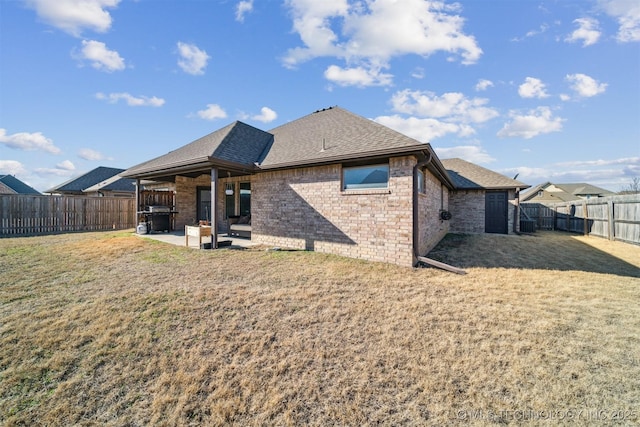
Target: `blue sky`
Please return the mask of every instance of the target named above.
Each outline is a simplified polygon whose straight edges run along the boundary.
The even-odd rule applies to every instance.
[[[10,173],[42,191],[98,166],[127,168],[177,148],[238,119],[265,131],[325,107],[337,105],[432,145],[441,158],[460,157],[533,185],[548,181],[561,183],[588,182],[617,192],[640,174],[640,3],[635,0],[465,0],[456,2],[415,0],[0,0],[0,174]]]

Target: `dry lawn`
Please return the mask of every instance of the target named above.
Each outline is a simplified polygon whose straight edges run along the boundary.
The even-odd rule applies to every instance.
[[[523,419],[537,425],[610,423],[629,426],[640,422],[640,246],[563,234],[539,233],[535,236],[448,236],[430,256],[468,269],[465,277],[430,268],[411,269],[308,252],[249,250],[200,251],[162,244],[124,232],[0,239],[0,424],[11,425],[375,425],[520,424]]]

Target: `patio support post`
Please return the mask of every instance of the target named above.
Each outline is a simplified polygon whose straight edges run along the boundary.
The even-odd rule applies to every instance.
[[[135,182],[135,189],[136,187],[135,194],[135,226],[137,227],[139,219],[138,216],[138,211],[140,211],[140,179],[136,179]]]
[[[217,218],[218,196],[218,168],[211,168],[211,207],[210,211],[211,213],[211,249],[218,249],[217,228]]]

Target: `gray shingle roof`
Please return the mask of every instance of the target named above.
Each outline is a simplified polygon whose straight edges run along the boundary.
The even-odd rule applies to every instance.
[[[389,151],[400,152],[405,151],[430,150],[429,146],[387,127],[338,107],[332,107],[327,109],[317,111],[301,118],[278,127],[269,132],[274,135],[274,143],[259,163],[261,168],[271,168],[279,165],[300,164],[300,165],[338,158],[356,158],[380,151]]]
[[[106,167],[100,166],[78,177],[69,180],[61,184],[46,191],[46,193],[74,193],[81,194],[85,189],[108,179],[124,171],[124,169]]]
[[[200,169],[219,162],[223,166],[231,163],[249,170],[269,169],[281,167],[294,167],[332,161],[348,160],[377,155],[389,155],[421,151],[432,151],[430,146],[365,118],[338,107],[332,107],[308,115],[266,132],[237,121],[206,136],[166,154],[128,169],[122,176],[129,177],[145,177],[160,176],[164,173],[169,174],[189,168]]]
[[[507,177],[498,173],[477,165],[458,158],[441,160],[444,166],[457,189],[504,189],[519,188],[521,189],[531,187],[519,181]]]
[[[271,142],[274,137],[270,134],[241,122],[237,121],[166,154],[128,169],[123,176],[134,176],[148,172],[167,170],[172,168],[209,162],[211,157],[224,162],[229,162],[251,168]]]
[[[86,193],[102,191],[127,192],[134,192],[136,188],[135,187],[135,180],[130,178],[123,178],[119,175],[115,175],[109,178],[83,190]]]
[[[591,196],[596,195],[600,197],[610,196],[616,194],[610,191],[590,184],[584,183],[555,184],[550,182],[545,182],[534,187],[522,195],[522,201],[564,202],[580,200],[582,196]],[[548,191],[549,187],[555,187],[552,191]],[[542,190],[542,195],[537,194]]]
[[[0,182],[13,191],[17,194],[32,194],[37,195],[42,194],[25,183],[11,175],[0,175]]]

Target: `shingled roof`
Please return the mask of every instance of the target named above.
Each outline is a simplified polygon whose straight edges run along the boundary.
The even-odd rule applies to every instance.
[[[565,202],[579,200],[585,197],[602,197],[614,195],[615,193],[605,189],[586,183],[555,184],[550,182],[537,185],[522,195],[522,201],[545,202]]]
[[[26,194],[39,195],[40,193],[32,187],[11,175],[0,175],[0,183],[4,185],[9,191],[5,192],[8,194]]]
[[[115,192],[129,192],[133,193],[135,190],[135,180],[128,178],[122,178],[119,174],[111,177],[94,185],[83,190],[84,193],[88,193],[104,191]]]
[[[518,188],[523,189],[531,186],[510,178],[485,168],[458,158],[441,160],[457,190],[458,189],[485,189],[489,190],[508,189]]]
[[[241,168],[254,169],[254,164],[272,141],[273,135],[239,121],[237,121],[166,154],[128,169],[123,176],[139,176],[150,173],[167,172],[172,170],[205,167],[218,163],[231,164]]]
[[[423,150],[431,151],[430,146],[387,127],[338,107],[331,108],[320,110],[296,120],[285,124],[269,131],[274,137],[274,141],[265,156],[259,163],[260,169],[268,169],[281,166],[313,164],[324,162],[370,157],[376,154],[398,154]]]
[[[69,180],[61,184],[46,191],[46,193],[78,194],[83,194],[84,190],[123,172],[124,172],[124,169],[115,168],[100,166],[78,177]]]
[[[122,176],[141,178],[155,178],[183,173],[202,171],[209,167],[234,168],[243,170],[247,173],[271,169],[300,167],[342,161],[346,161],[422,152],[433,152],[429,144],[425,144],[387,127],[338,107],[330,107],[313,113],[275,128],[268,132],[263,131],[238,121],[164,155],[128,169]],[[434,154],[434,168],[438,168],[447,184],[451,185],[442,166]]]

